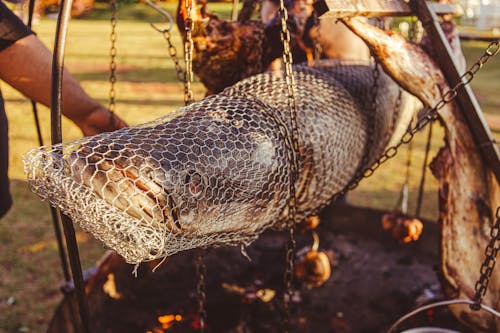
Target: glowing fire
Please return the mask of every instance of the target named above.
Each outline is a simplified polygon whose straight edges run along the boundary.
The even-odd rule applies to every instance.
[[[417,241],[421,234],[423,229],[423,225],[421,221],[415,218],[409,217],[398,212],[394,213],[390,213],[386,214],[382,217],[382,225],[383,229],[392,233],[393,237],[403,243],[407,243]]]
[[[149,330],[144,333],[164,333],[166,329],[167,330],[174,326],[176,322],[180,322],[183,320],[183,316],[179,314],[166,314],[158,317],[157,320],[160,325],[153,327],[152,330]]]
[[[115,274],[111,273],[107,275],[107,281],[103,284],[102,288],[105,293],[109,296],[114,299],[121,299],[121,295],[117,290],[115,282]]]

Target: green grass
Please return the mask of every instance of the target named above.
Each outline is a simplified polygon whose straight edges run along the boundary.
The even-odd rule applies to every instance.
[[[141,20],[153,22],[160,22],[164,21],[164,18],[154,10],[142,3],[136,3],[132,4],[120,4],[119,9],[118,16],[120,20]],[[94,10],[85,16],[84,19],[93,20],[109,20],[110,17],[109,4],[105,2],[96,2],[95,5]],[[232,5],[222,2],[217,2],[215,3],[209,3],[208,7],[211,13],[225,19],[229,18],[231,14]],[[169,2],[162,2],[158,4],[170,13],[175,20],[175,13],[177,6],[177,1],[171,1]],[[242,2],[240,2],[240,7],[241,9]]]
[[[25,98],[6,85],[2,84],[10,126],[11,154],[9,158],[10,166],[11,185],[15,203],[8,215],[0,220],[0,332],[44,332],[56,305],[62,297],[58,290],[62,276],[52,229],[52,223],[47,205],[41,202],[29,191],[22,169],[21,155],[29,149],[38,145],[33,124],[30,104]],[[119,15],[117,48],[118,54],[117,113],[132,125],[154,119],[181,105],[183,92],[182,85],[176,81],[172,61],[168,58],[165,40],[148,25],[150,21],[161,22],[161,17],[143,5],[137,4],[122,8]],[[97,8],[86,20],[71,20],[65,62],[90,95],[106,104],[108,100],[109,36],[110,32],[109,15],[105,8]],[[355,204],[387,209],[394,209],[404,178],[404,168],[407,150],[403,149],[399,155],[376,172],[374,176],[364,181],[359,188],[349,195],[349,200]],[[482,70],[472,84],[487,113],[499,114],[500,98],[498,91],[500,79],[500,61],[498,56]],[[410,185],[410,211],[414,208],[426,135],[418,135],[415,140]],[[79,233],[83,268],[90,267],[103,252],[102,246],[85,234]],[[429,173],[426,188],[423,213],[426,218],[435,219],[437,212],[437,183]],[[51,48],[54,36],[55,20],[43,20],[35,28],[40,38]],[[465,53],[470,63],[480,55],[486,43],[465,43]],[[80,136],[79,130],[69,122],[63,120],[64,139],[69,140]],[[41,107],[42,130],[46,143],[49,139],[49,117],[47,108]],[[433,141],[433,156],[442,143],[443,133],[437,128]],[[225,16],[229,14],[230,5],[210,4],[210,8]],[[203,96],[203,87],[198,83],[194,84],[195,97],[199,99]],[[175,43],[179,46],[180,39],[175,28],[173,35]],[[13,305],[6,304],[10,296],[16,300]],[[165,4],[166,8],[173,12],[174,4]]]
[[[479,73],[478,75],[478,79],[471,82],[471,85],[474,90],[484,112],[486,113],[498,115],[500,114],[500,94],[498,93],[499,85],[498,86],[500,75],[500,60],[497,55],[495,58],[491,59]],[[464,54],[467,60],[476,60],[482,55],[487,44],[483,42],[475,42],[471,41],[463,44],[467,46],[464,49]],[[474,62],[468,61],[468,65],[470,65]]]

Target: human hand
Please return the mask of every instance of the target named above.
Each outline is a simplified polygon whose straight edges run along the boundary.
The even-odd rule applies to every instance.
[[[98,134],[104,132],[108,132],[123,128],[128,126],[123,120],[114,113],[111,113],[106,107],[100,106],[94,109],[81,118],[72,119],[75,123],[82,131],[85,136],[90,136]]]

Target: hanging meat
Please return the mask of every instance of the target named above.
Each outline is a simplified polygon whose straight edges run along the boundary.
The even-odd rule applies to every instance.
[[[193,0],[191,17],[193,21],[193,28],[192,35],[194,52],[193,57],[193,71],[208,90],[208,94],[220,92],[225,88],[247,77],[263,72],[273,60],[281,57],[283,49],[280,37],[281,29],[281,21],[277,18],[265,24],[258,21],[244,19],[235,22],[225,21],[204,9],[200,11]],[[304,52],[301,48],[301,39],[303,31],[291,14],[288,22],[288,27],[291,34],[291,47],[296,64],[306,60]],[[180,0],[177,12],[177,25],[184,39],[186,40],[185,25],[188,15],[186,9],[185,0]]]
[[[479,149],[463,116],[457,102],[453,102],[440,109],[439,114],[445,133],[445,145],[434,160],[431,166],[433,172],[440,182],[439,191],[439,201],[441,232],[441,272],[444,289],[450,298],[473,299],[477,280],[484,270],[481,265],[485,258],[486,246],[493,236],[489,234],[496,221],[495,211],[500,203],[500,193],[498,184],[479,152]],[[439,68],[422,49],[412,43],[413,54],[411,58],[400,57],[403,59],[411,59],[411,63],[401,62],[394,67],[382,62],[389,74],[412,93],[418,96],[426,105],[434,106],[441,100],[442,94],[450,89]],[[481,332],[500,332],[499,319],[484,311],[472,311],[466,306],[451,306],[452,310],[458,318]],[[456,28],[453,22],[444,20],[443,26],[460,73],[465,71],[465,66]],[[381,55],[375,48],[381,43],[380,34],[374,33],[364,24],[354,19],[345,22],[348,27],[365,40],[375,54]],[[500,270],[492,271],[488,292],[484,297],[484,303],[497,310],[500,305]],[[392,40],[401,45],[399,52],[407,53],[410,49],[407,42],[393,34]],[[414,67],[425,66],[408,76],[403,69],[407,66]],[[422,44],[426,50],[432,51],[432,45],[424,39]],[[401,65],[399,70],[393,70]]]
[[[287,110],[286,80],[282,72],[268,72],[247,78],[221,92],[173,112],[151,123],[81,140],[56,147],[33,150],[26,158],[26,171],[33,190],[43,198],[60,207],[77,222],[132,263],[150,260],[195,247],[248,244],[269,228],[282,226],[288,215],[290,167],[290,116]],[[359,171],[382,152],[389,143],[398,140],[403,134],[416,110],[412,103],[416,99],[404,93],[400,109],[396,107],[400,88],[388,76],[381,74],[378,80],[378,93],[374,104],[373,88],[374,84],[373,67],[371,63],[324,60],[311,65],[296,65],[293,70],[296,81],[299,139],[298,163],[300,167],[296,184],[298,217],[306,218],[328,204],[334,194],[342,190]],[[392,47],[401,47],[390,39],[381,39],[384,45],[380,45],[381,52],[391,55]],[[412,55],[393,52],[395,57]]]

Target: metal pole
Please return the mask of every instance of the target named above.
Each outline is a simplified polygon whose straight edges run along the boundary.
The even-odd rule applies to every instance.
[[[57,144],[62,142],[62,128],[61,124],[62,106],[62,93],[64,54],[68,23],[71,11],[72,0],[61,0],[60,5],[56,29],[56,34],[52,67],[51,117],[51,140],[53,145]],[[74,227],[70,218],[61,213],[61,219],[64,231],[71,269],[77,297],[80,317],[82,325],[82,331],[85,333],[90,333],[88,310],[82,271]]]
[[[28,19],[27,26],[31,28],[32,27],[32,23],[34,11],[35,0],[31,0],[29,1],[28,10]]]
[[[474,95],[470,86],[466,85],[459,88],[456,100],[460,104],[460,109],[467,122],[468,126],[473,136],[480,153],[487,165],[494,174],[500,184],[500,151],[485,120],[483,113],[477,100]],[[428,4],[425,0],[411,0],[410,4],[413,10],[420,20],[430,39],[437,56],[434,59],[438,64],[444,75],[450,87],[454,87],[457,83],[461,82],[460,74],[457,69],[456,63],[452,55],[452,52],[445,36],[439,24],[438,17],[430,8]]]
[[[69,269],[67,261],[67,256],[62,238],[62,233],[58,216],[57,210],[53,207],[49,205],[53,224],[54,231],[56,238],[61,265],[64,277],[66,283],[70,281],[70,276]],[[37,103],[31,99],[31,103],[38,140],[40,146],[44,146],[41,130],[40,121],[38,115]],[[28,15],[28,19],[27,26],[31,29],[33,19],[35,0],[30,0],[29,3]]]
[[[61,265],[64,277],[66,283],[70,282],[71,280],[68,264],[68,256],[63,242],[59,216],[57,209],[51,206],[50,207],[51,216],[52,218],[54,231],[56,238]]]

